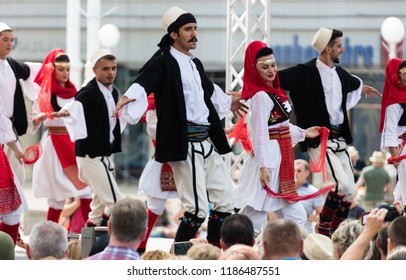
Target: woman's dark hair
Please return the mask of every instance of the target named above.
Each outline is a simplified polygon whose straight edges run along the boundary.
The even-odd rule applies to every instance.
[[[406,67],[406,61],[402,61],[399,66],[398,69],[398,77],[400,80],[400,72],[399,71],[404,68]]]
[[[268,47],[265,47],[261,49],[257,54],[255,59],[257,60],[258,58],[266,56],[273,54],[273,49]]]
[[[69,56],[68,55],[63,53],[64,54],[61,54],[57,56],[56,57],[54,60],[55,63],[60,62],[70,62]]]

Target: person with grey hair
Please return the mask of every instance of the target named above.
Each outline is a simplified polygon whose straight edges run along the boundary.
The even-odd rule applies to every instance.
[[[391,251],[387,257],[387,260],[406,260],[406,246],[399,246],[397,247]]]
[[[63,259],[67,257],[68,251],[68,241],[67,230],[61,225],[51,221],[40,221],[34,225],[30,234],[29,241],[26,248],[27,257],[31,260],[38,260],[43,259],[48,257],[52,257],[58,259]]]
[[[340,259],[344,253],[359,236],[363,230],[363,226],[359,220],[346,220],[340,224],[340,225],[331,237],[333,243],[334,251],[334,256],[336,260]],[[367,258],[368,254],[371,244],[370,244],[365,248],[362,259]]]
[[[108,233],[110,237],[108,246],[101,252],[85,259],[88,260],[139,260],[140,258],[137,249],[140,244],[145,238],[147,230],[147,210],[144,202],[138,199],[128,198],[124,198],[116,203],[113,207],[108,224]]]

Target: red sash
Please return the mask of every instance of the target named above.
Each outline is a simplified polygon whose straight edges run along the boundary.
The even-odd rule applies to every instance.
[[[59,160],[63,168],[64,172],[68,178],[74,185],[78,190],[84,189],[87,185],[78,178],[78,169],[75,156],[74,149],[74,143],[70,141],[69,135],[65,127],[48,127],[48,134],[51,138],[54,147]]]
[[[269,135],[270,139],[276,139],[279,145],[281,154],[281,162],[279,170],[280,183],[279,190],[280,194],[288,195],[297,196],[297,189],[295,185],[294,176],[294,156],[290,134],[289,126],[273,129],[269,129]]]

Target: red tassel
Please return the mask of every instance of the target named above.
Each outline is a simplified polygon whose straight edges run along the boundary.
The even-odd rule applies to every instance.
[[[320,153],[317,162],[312,162],[314,161],[310,160],[310,168],[311,172],[322,172],[322,174],[324,182],[328,181],[328,173],[327,168],[325,164],[326,159],[327,143],[330,130],[329,129],[325,127],[321,127],[319,130],[320,138]]]
[[[387,162],[389,163],[387,164],[398,164],[398,163],[406,158],[406,154],[404,155],[399,156],[395,157],[392,157],[388,158]],[[403,149],[406,144],[406,142],[404,141],[403,141],[400,148],[398,152],[398,155],[401,154],[401,153]]]
[[[288,201],[294,201],[294,202],[311,199],[317,197],[326,193],[335,188],[335,184],[321,188],[316,192],[312,194],[302,196],[296,195],[289,195],[285,194],[277,193],[271,190],[268,185],[263,186],[264,190],[266,191],[268,196],[273,197],[280,198],[284,199]]]
[[[234,138],[235,143],[236,142],[241,142],[242,145],[244,149],[248,154],[252,153],[253,149],[252,143],[250,138],[248,129],[247,124],[245,120],[246,115],[243,115],[237,122],[234,127],[231,133],[227,134],[229,139]]]

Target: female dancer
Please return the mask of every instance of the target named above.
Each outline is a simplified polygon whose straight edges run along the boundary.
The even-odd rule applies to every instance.
[[[62,119],[53,117],[54,112],[58,112],[64,105],[74,99],[77,91],[73,83],[69,80],[70,74],[69,56],[61,49],[53,49],[46,57],[38,74],[35,81],[41,88],[37,101],[34,105],[30,116],[31,122],[31,133],[35,133],[43,122],[48,132],[46,137],[42,140],[43,154],[34,165],[32,183],[35,197],[46,197],[49,206],[46,219],[51,221],[58,222],[60,214],[65,204],[66,199],[78,196],[81,202],[81,211],[85,222],[90,211],[91,193],[90,187],[78,179],[78,170],[74,150],[74,144],[71,140]]]
[[[380,132],[382,133],[381,138],[381,148],[382,150],[391,154],[392,158],[388,159],[388,163],[392,163],[397,166],[398,174],[398,181],[395,187],[394,194],[394,199],[402,201],[405,206],[406,204],[406,160],[402,160],[406,158],[406,153],[404,137],[406,132],[406,115],[405,111],[406,107],[406,61],[397,58],[393,58],[388,63],[386,70],[386,75],[383,92],[383,97],[381,107]]]
[[[280,193],[293,197],[297,196],[294,178],[294,159],[292,146],[306,137],[314,138],[319,135],[318,127],[311,127],[305,130],[289,123],[289,119],[292,109],[285,92],[280,88],[275,58],[273,54],[273,50],[260,41],[254,41],[247,47],[244,64],[244,72],[242,98],[248,101],[250,109],[250,119],[248,123],[251,129],[251,134],[253,145],[253,152],[244,162],[236,192],[236,209],[242,208],[240,212],[250,217],[253,222],[255,235],[258,236],[269,212],[274,212],[278,217],[292,220],[302,225],[306,220],[306,213],[301,203],[294,203],[286,199],[268,196],[267,188],[276,193]]]

